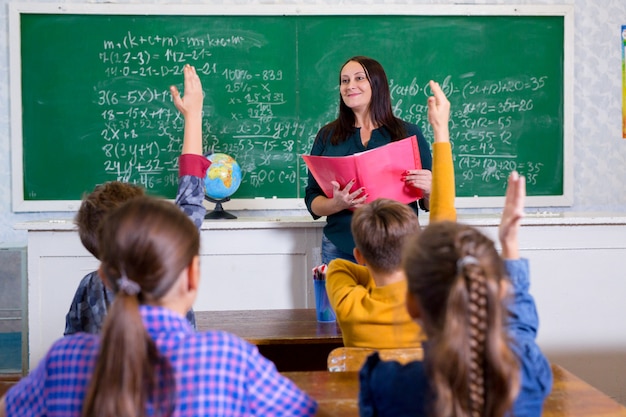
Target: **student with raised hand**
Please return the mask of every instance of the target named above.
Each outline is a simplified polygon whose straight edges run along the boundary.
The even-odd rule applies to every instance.
[[[175,202],[190,218],[199,231],[207,211],[203,204],[205,192],[204,178],[211,163],[203,154],[202,143],[202,110],[204,95],[201,82],[194,67],[188,64],[184,68],[184,93],[182,97],[176,86],[171,86],[170,89],[175,106],[185,118],[183,146],[179,162],[179,179],[178,190]]]
[[[138,185],[117,181],[112,181],[96,186],[93,191],[84,197],[74,220],[83,246],[97,259],[99,259],[99,246],[97,236],[100,223],[107,214],[128,200],[145,194],[144,189]],[[84,332],[97,334],[101,331],[108,309],[114,298],[114,293],[111,288],[107,287],[99,275],[97,269],[85,275],[80,282],[72,300],[69,311],[66,315],[64,335],[70,335],[80,332]],[[190,309],[186,315],[187,319],[192,326],[196,327],[194,310]]]
[[[82,245],[97,259],[99,259],[99,251],[97,234],[102,219],[110,212],[128,200],[145,194],[144,189],[137,185],[116,181],[112,181],[97,185],[92,191],[84,197],[74,219]],[[69,311],[66,315],[64,335],[69,335],[80,332],[97,333],[101,331],[107,311],[114,297],[113,291],[106,286],[96,270],[85,275],[79,284],[71,303]]]
[[[183,69],[185,94],[183,99],[175,86],[171,87],[173,102],[185,119],[183,147],[179,162],[179,186],[175,203],[190,216],[199,229],[207,209],[202,205],[204,198],[204,177],[210,163],[202,154],[202,113],[203,93],[201,84],[194,67],[187,65]],[[136,185],[115,181],[96,186],[83,200],[75,218],[80,238],[84,247],[98,259],[100,250],[97,236],[100,223],[107,214],[129,199],[144,195],[144,189]],[[100,333],[109,307],[114,298],[114,291],[105,285],[97,271],[93,271],[82,279],[76,291],[66,317],[65,336],[80,332]],[[194,311],[190,309],[185,315],[192,326],[196,327]]]
[[[421,325],[426,334],[424,360],[403,365],[393,361],[381,361],[377,353],[370,356],[361,370],[359,408],[361,416],[394,416],[465,417],[540,416],[544,401],[552,387],[551,366],[536,343],[538,317],[534,301],[529,292],[529,262],[519,256],[517,237],[523,212],[525,193],[525,179],[514,172],[510,175],[499,232],[499,239],[502,246],[502,257],[497,253],[494,242],[476,228],[449,221],[434,222],[406,244],[402,264],[408,280],[407,310]]]
[[[208,165],[201,153],[201,125],[202,89],[194,68],[186,65],[184,98],[172,87],[174,102],[185,118],[185,135],[180,167],[181,178],[177,200],[183,211],[168,201],[146,196],[132,198],[108,214],[101,224],[99,236],[100,260],[99,275],[116,294],[107,314],[101,335],[78,333],[58,340],[34,370],[8,391],[0,401],[0,416],[39,416],[52,415],[92,417],[179,416],[310,416],[316,413],[317,403],[277,371],[273,363],[261,356],[256,347],[232,334],[220,331],[196,332],[184,317],[196,299],[200,277],[199,249],[200,239],[197,221],[201,221],[202,179]]]
[[[425,195],[420,201],[420,206],[428,211],[431,186],[431,172],[432,158],[428,143],[418,126],[404,121],[394,116],[392,109],[390,91],[386,74],[380,63],[370,57],[356,56],[351,58],[342,66],[339,76],[339,114],[336,120],[322,127],[315,138],[310,154],[326,156],[346,156],[372,149],[415,135],[421,158],[422,169],[409,171],[404,179],[408,186],[422,189]],[[338,258],[354,261],[353,250],[355,246],[350,227],[353,211],[364,203],[367,197],[367,190],[359,189],[351,189],[354,182],[350,182],[342,188],[335,182],[332,197],[327,197],[311,173],[309,172],[305,198],[306,207],[315,220],[326,215],[326,222],[321,243],[322,263],[327,264],[333,259]],[[414,202],[410,205],[417,215],[418,203]]]
[[[428,118],[433,130],[433,156],[432,189],[429,204],[430,208],[429,223],[444,220],[456,221],[455,194],[455,185],[454,170],[449,130],[450,110],[450,103],[439,84],[431,80],[429,84],[432,94],[427,100]]]
[[[326,276],[326,287],[330,302],[342,331],[343,342],[345,346],[365,347],[378,349],[391,348],[419,347],[424,339],[420,326],[410,317],[406,309],[407,284],[401,264],[402,247],[408,238],[420,232],[420,224],[414,211],[407,205],[387,199],[378,199],[357,209],[352,217],[351,228],[355,243],[354,256],[358,264],[342,259],[335,259],[329,265]],[[454,173],[449,131],[450,104],[438,83],[431,81],[430,86],[433,95],[428,98],[428,118],[433,128],[434,137],[433,150],[434,158],[432,182],[430,221],[447,220],[456,220]]]

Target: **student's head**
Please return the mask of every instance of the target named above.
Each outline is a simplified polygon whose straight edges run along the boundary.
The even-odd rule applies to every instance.
[[[409,206],[390,199],[378,199],[355,210],[351,223],[351,228],[356,247],[355,252],[357,260],[361,259],[373,270],[385,273],[393,272],[401,268],[402,247],[409,236],[419,234],[420,227],[417,215]]]
[[[157,303],[169,290],[177,280],[181,272],[190,265],[199,252],[199,234],[194,224],[180,208],[170,202],[152,197],[145,196],[132,199],[112,212],[102,223],[99,235],[101,269],[103,277],[114,290],[118,287],[118,279],[127,278],[138,284],[141,290],[137,297],[141,303]]]
[[[435,416],[501,416],[510,408],[517,393],[519,377],[517,361],[510,349],[505,326],[506,314],[505,308],[507,281],[503,262],[496,250],[493,241],[476,229],[469,226],[451,222],[437,222],[428,226],[417,237],[409,239],[404,249],[402,265],[408,280],[409,294],[407,298],[407,305],[410,315],[419,319],[431,345],[425,358],[436,395]]]
[[[386,119],[392,110],[390,92],[387,76],[381,64],[377,61],[371,58],[363,56],[356,56],[351,58],[342,66],[339,78],[340,92],[348,75],[361,75],[365,77],[364,82],[368,84],[367,93],[370,98],[369,103],[369,110],[373,121],[380,122]],[[354,115],[343,94],[340,95],[340,116],[344,114],[348,115],[351,114],[354,121]]]
[[[109,416],[140,416],[139,410],[143,410],[149,396],[159,399],[158,410],[171,410],[175,388],[170,364],[159,356],[154,343],[144,327],[139,307],[141,303],[167,307],[183,304],[180,309],[181,317],[191,306],[195,298],[198,276],[199,233],[193,223],[180,208],[168,201],[146,196],[141,196],[130,200],[111,212],[102,222],[99,237],[101,267],[99,271],[102,278],[115,292],[115,298],[108,311],[103,328],[101,346],[95,372],[88,390],[83,415]]]
[[[139,196],[144,195],[144,189],[136,185],[117,181],[113,181],[97,185],[92,192],[84,196],[82,203],[75,217],[74,221],[78,228],[79,236],[84,247],[97,258],[99,258],[98,241],[97,231],[103,218],[111,211],[130,199]]]

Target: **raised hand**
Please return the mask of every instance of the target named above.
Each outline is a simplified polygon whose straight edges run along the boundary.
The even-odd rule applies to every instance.
[[[431,80],[429,84],[434,96],[429,97],[427,101],[428,107],[428,119],[433,129],[434,139],[435,142],[449,142],[449,129],[450,103],[440,86],[437,82]]]
[[[203,97],[202,85],[194,67],[188,64],[186,64],[183,69],[184,79],[184,98],[180,93],[177,87],[173,85],[170,88],[174,104],[181,114],[186,117],[188,114],[196,112],[201,113],[202,109]]]
[[[505,198],[505,202],[499,227],[499,238],[502,248],[502,257],[505,259],[515,259],[519,258],[519,250],[518,233],[521,221],[524,215],[524,204],[526,193],[526,184],[525,177],[521,176],[514,170],[509,176]]]
[[[188,64],[183,67],[184,81],[184,96],[181,96],[177,86],[171,86],[170,90],[174,104],[179,111],[185,118],[184,138],[182,151],[183,155],[188,153],[202,155],[202,118],[203,96],[202,85],[194,67]]]

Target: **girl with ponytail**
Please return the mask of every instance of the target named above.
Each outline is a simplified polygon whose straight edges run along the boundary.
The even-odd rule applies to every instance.
[[[202,110],[203,92],[199,78],[193,66],[185,65],[184,70],[184,98],[174,86],[171,90],[174,104],[185,118],[182,154],[179,160],[179,187],[176,203],[145,196],[133,198],[114,210],[102,221],[98,235],[100,262],[99,275],[116,294],[106,317],[101,335],[78,333],[59,339],[33,371],[9,390],[0,401],[0,416],[128,417],[265,416],[313,416],[317,410],[316,402],[278,372],[274,364],[262,356],[256,347],[232,334],[220,331],[196,332],[184,317],[196,299],[200,277],[199,248],[200,243],[199,228],[204,217],[204,179],[209,162],[202,154]]]
[[[517,235],[522,216],[525,193],[525,179],[514,172],[510,175],[499,232],[502,254],[497,253],[494,242],[474,227],[446,221],[432,223],[405,245],[403,256],[403,268],[408,280],[407,308],[410,315],[420,323],[427,337],[423,362],[413,362],[403,366],[396,362],[382,362],[376,353],[369,358],[361,371],[360,416],[500,417],[540,416],[544,399],[551,392],[552,376],[549,363],[536,344],[538,318],[533,298],[529,294],[529,270],[527,260],[519,257]]]

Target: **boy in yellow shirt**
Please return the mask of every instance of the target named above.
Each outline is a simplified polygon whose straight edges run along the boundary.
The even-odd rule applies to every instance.
[[[356,209],[351,224],[352,233],[356,244],[354,255],[359,264],[340,259],[333,260],[328,267],[326,279],[327,293],[341,329],[345,346],[366,347],[380,349],[410,347],[419,347],[424,337],[419,325],[410,317],[405,306],[407,290],[407,283],[401,267],[401,257],[402,247],[406,238],[420,231],[419,219],[409,206],[392,200],[380,199]],[[430,85],[434,95],[428,98],[428,118],[434,132],[432,190],[430,198],[430,222],[442,220],[456,220],[454,175],[448,124],[449,120],[450,104],[438,84],[431,81]]]

